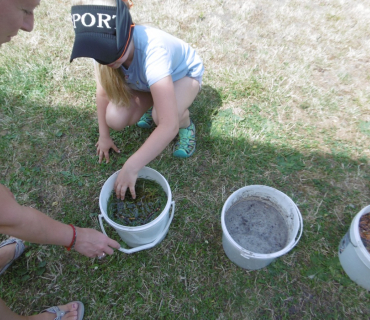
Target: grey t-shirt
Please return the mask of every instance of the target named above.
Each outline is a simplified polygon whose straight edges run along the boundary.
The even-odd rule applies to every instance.
[[[204,67],[201,59],[192,47],[185,42],[165,32],[158,29],[146,26],[139,25],[135,27],[133,34],[134,47],[135,47],[133,60],[128,69],[122,66],[128,85],[133,89],[143,91],[150,91],[150,86],[170,74],[174,82],[186,76],[194,78],[198,78],[202,76],[204,72]]]

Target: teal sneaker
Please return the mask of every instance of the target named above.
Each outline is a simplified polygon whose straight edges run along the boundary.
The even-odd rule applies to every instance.
[[[154,125],[154,121],[152,117],[152,111],[153,107],[152,107],[147,110],[137,123],[137,126],[141,128],[152,128]]]
[[[185,158],[189,157],[194,153],[196,145],[195,136],[195,127],[194,123],[190,120],[191,121],[190,125],[186,128],[180,128],[179,132],[179,136],[177,141],[175,144],[174,149],[173,156],[180,158]]]

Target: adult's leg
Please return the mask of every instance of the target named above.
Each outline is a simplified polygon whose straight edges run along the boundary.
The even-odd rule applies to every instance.
[[[123,106],[117,106],[110,102],[108,105],[106,113],[106,121],[109,127],[117,131],[123,130],[127,126],[135,124],[141,117],[153,104],[153,100],[150,92],[146,92],[138,91],[133,90],[131,99],[129,107]]]
[[[41,313],[37,315],[29,316],[21,316],[15,313],[8,308],[5,303],[1,298],[0,301],[0,320],[51,320],[55,319],[55,314],[49,313],[50,312]],[[69,311],[67,314],[62,317],[62,320],[76,320],[77,318],[77,311],[78,305],[75,303],[71,303],[61,306],[59,306],[60,310],[65,311]]]

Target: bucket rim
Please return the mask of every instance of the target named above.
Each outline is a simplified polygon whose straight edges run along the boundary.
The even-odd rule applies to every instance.
[[[168,182],[163,175],[156,170],[146,166],[144,166],[138,173],[138,178],[141,172],[146,170],[150,171],[156,175],[160,178],[162,178],[166,186],[167,190],[167,201],[166,205],[163,210],[155,219],[148,223],[144,225],[138,226],[127,226],[119,224],[110,219],[107,214],[106,210],[103,210],[102,205],[102,195],[103,189],[109,179],[113,179],[113,177],[119,174],[120,170],[115,172],[106,180],[101,189],[99,196],[99,204],[100,210],[103,215],[103,217],[110,226],[116,229],[116,228],[123,231],[138,232],[143,231],[153,226],[162,220],[166,215],[171,205],[172,197],[172,193]]]
[[[273,259],[281,256],[285,254],[295,247],[299,241],[303,232],[303,220],[302,216],[298,207],[290,197],[284,193],[277,189],[269,186],[263,185],[249,185],[238,189],[235,191],[228,197],[223,206],[221,216],[221,221],[223,233],[226,237],[240,252],[243,257],[248,258],[252,257],[259,259]],[[234,196],[237,193],[241,192],[245,190],[250,190],[255,188],[268,189],[268,190],[276,192],[287,199],[293,207],[295,212],[297,213],[298,219],[299,224],[298,229],[292,240],[282,249],[278,251],[271,253],[266,254],[253,252],[244,248],[240,245],[232,238],[227,229],[225,221],[226,207]],[[298,232],[299,234],[297,238]]]
[[[363,262],[370,267],[370,254],[364,245],[361,239],[359,228],[359,223],[362,216],[366,214],[370,213],[370,204],[359,211],[356,215],[352,220],[349,230],[350,241],[356,251],[361,253],[361,257],[360,255],[358,255]]]

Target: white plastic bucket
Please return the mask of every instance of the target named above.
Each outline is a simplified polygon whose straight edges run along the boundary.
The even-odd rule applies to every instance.
[[[294,202],[285,194],[271,187],[260,185],[251,185],[239,189],[229,196],[222,209],[221,220],[223,234],[222,241],[224,250],[229,259],[237,265],[245,269],[254,270],[262,268],[268,265],[278,257],[279,257],[290,251],[298,242],[303,232],[303,220],[300,211]],[[270,202],[280,212],[284,219],[288,228],[288,237],[286,245],[282,250],[268,254],[257,253],[249,251],[241,246],[232,238],[227,229],[225,222],[225,215],[230,207],[237,202],[244,199],[246,200],[249,198],[259,198],[264,201]],[[299,233],[297,238],[298,231]]]
[[[362,287],[370,291],[370,254],[362,242],[359,230],[359,223],[362,216],[370,212],[370,205],[361,210],[353,219],[348,231],[342,239],[340,243],[338,252],[340,263],[350,279]]]
[[[104,234],[106,234],[102,219],[104,218],[107,223],[115,229],[121,238],[131,249],[119,248],[120,251],[128,254],[151,248],[161,242],[167,234],[174,215],[175,203],[172,199],[172,194],[168,182],[160,173],[153,169],[148,167],[143,167],[138,174],[138,178],[143,178],[153,180],[160,184],[166,193],[168,198],[165,208],[157,218],[147,224],[140,226],[131,227],[118,224],[109,218],[107,214],[107,203],[113,189],[119,170],[110,176],[104,184],[100,193],[99,202],[101,213],[99,216],[99,220],[101,228]],[[172,207],[171,215],[169,212],[171,205]]]

